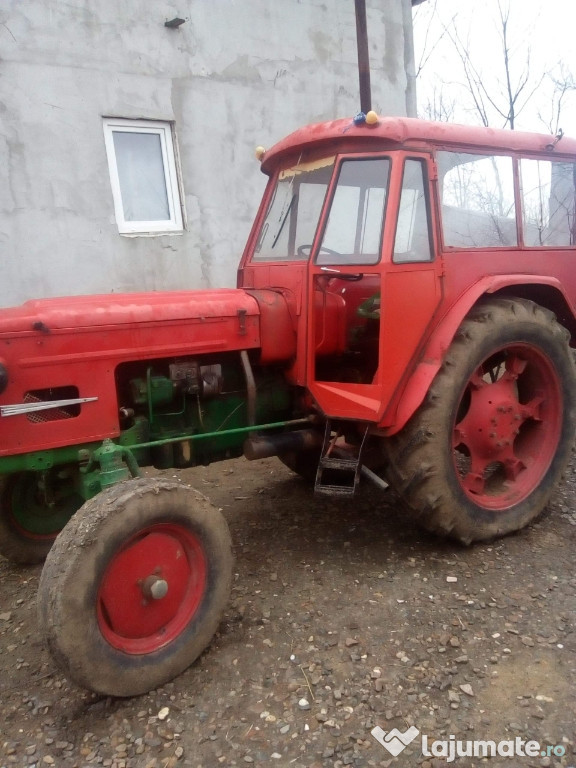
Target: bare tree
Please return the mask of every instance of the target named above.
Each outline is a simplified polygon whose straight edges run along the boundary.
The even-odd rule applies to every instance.
[[[443,27],[439,34],[433,34],[431,20],[438,17],[438,0],[431,0],[425,5],[418,4],[415,8],[413,18],[415,24],[422,20],[425,29],[423,43],[420,52],[420,56],[416,66],[415,76],[417,77],[424,68],[442,39],[447,36],[447,30],[446,25],[442,25]],[[452,24],[455,21],[457,14],[452,17]]]
[[[426,20],[429,27],[421,37],[422,41],[418,72],[427,76],[437,60],[436,54],[448,52],[451,56],[451,68],[446,66],[438,68],[451,75],[436,76],[422,110],[423,116],[438,120],[458,120],[514,129],[518,127],[518,119],[532,109],[537,94],[541,104],[546,104],[547,108],[541,108],[539,117],[553,133],[557,133],[561,111],[576,89],[575,79],[565,66],[556,65],[553,75],[547,74],[547,67],[533,64],[531,39],[537,28],[537,20],[513,16],[511,0],[497,0],[493,31],[488,36],[484,25],[484,35],[481,39],[478,26],[465,28],[461,16],[455,15],[447,21],[440,19],[441,4],[430,6],[426,17],[415,15],[415,27]]]
[[[569,101],[573,100],[576,93],[576,79],[573,74],[569,71],[565,64],[560,62],[555,71],[546,75],[553,85],[551,100],[547,110],[539,109],[538,116],[541,121],[546,127],[552,135],[558,135],[562,129],[561,120],[563,109]]]
[[[456,100],[449,90],[441,83],[433,87],[431,92],[422,109],[422,115],[425,119],[434,121],[449,122],[454,121],[457,110]]]

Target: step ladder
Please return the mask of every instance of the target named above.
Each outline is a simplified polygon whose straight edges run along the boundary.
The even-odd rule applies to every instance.
[[[315,482],[315,494],[321,495],[345,497],[353,496],[358,485],[362,468],[362,451],[368,434],[369,424],[365,430],[360,448],[356,456],[335,445],[341,434],[339,430],[333,435],[332,422],[328,420],[325,427],[325,431],[321,454],[317,470]]]

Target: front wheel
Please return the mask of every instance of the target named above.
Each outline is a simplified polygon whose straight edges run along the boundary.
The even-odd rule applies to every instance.
[[[156,479],[134,479],[110,488],[89,501],[81,508],[59,536],[46,561],[39,585],[38,606],[40,627],[54,659],[67,675],[77,683],[98,693],[115,696],[132,696],[146,692],[174,678],[190,665],[207,646],[216,630],[229,597],[232,571],[232,556],[230,535],[224,517],[200,493],[175,483]]]
[[[576,373],[568,343],[568,334],[550,312],[526,299],[493,299],[475,308],[463,322],[425,401],[400,434],[386,442],[389,479],[424,527],[467,543],[494,538],[523,528],[543,510],[567,465],[573,443],[576,408]]]

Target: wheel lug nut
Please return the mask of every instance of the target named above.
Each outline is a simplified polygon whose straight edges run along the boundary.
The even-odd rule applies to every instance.
[[[165,597],[168,591],[168,582],[165,580],[160,578],[156,575],[150,575],[141,583],[141,589],[144,596],[149,599],[159,600]]]

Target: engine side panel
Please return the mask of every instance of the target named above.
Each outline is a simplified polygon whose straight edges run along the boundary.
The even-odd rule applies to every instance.
[[[0,397],[0,406],[89,398],[87,402],[0,417],[0,456],[4,456],[117,437],[120,432],[115,371],[122,363],[258,348],[260,341],[258,304],[242,290],[185,293],[76,298],[31,302],[13,310],[3,310],[0,314],[0,358],[8,373],[8,385]]]

